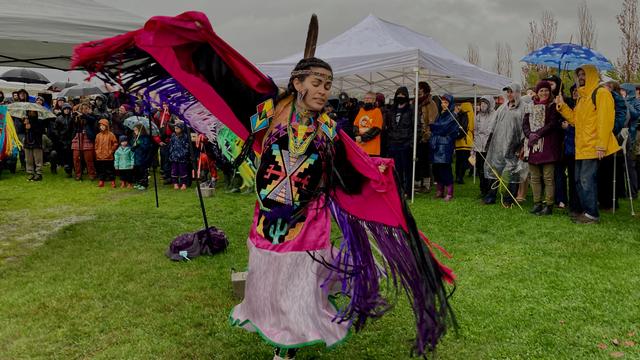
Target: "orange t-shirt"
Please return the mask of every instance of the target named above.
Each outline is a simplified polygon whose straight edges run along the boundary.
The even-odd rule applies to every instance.
[[[353,135],[360,136],[366,133],[370,129],[376,127],[382,130],[383,122],[383,115],[379,108],[368,110],[361,108],[356,117],[353,125],[359,130]],[[366,142],[357,143],[368,155],[380,155],[381,139],[380,133],[373,138]]]

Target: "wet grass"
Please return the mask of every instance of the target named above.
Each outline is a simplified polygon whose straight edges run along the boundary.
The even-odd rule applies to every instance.
[[[226,318],[237,301],[231,297],[230,270],[244,268],[247,262],[246,237],[251,221],[254,198],[251,194],[227,194],[222,190],[205,201],[210,223],[226,231],[231,243],[226,253],[182,263],[171,262],[163,256],[168,244],[175,235],[203,227],[195,191],[177,192],[163,187],[160,192],[160,209],[155,209],[153,191],[98,189],[96,184],[47,175],[42,183],[27,183],[22,176],[3,174],[0,186],[0,359],[54,358],[141,359],[271,359],[271,349],[255,335],[229,326]],[[623,352],[626,358],[639,358],[640,302],[640,221],[630,217],[626,202],[616,215],[605,214],[601,225],[577,226],[561,213],[543,219],[515,209],[480,205],[476,198],[477,186],[470,184],[457,187],[455,200],[449,203],[433,200],[430,195],[419,195],[412,209],[419,225],[431,239],[447,248],[455,258],[444,261],[458,273],[457,289],[452,301],[460,324],[459,334],[449,333],[439,347],[438,359],[607,359],[612,352]],[[317,346],[301,350],[298,359],[407,359],[413,332],[413,317],[405,300],[401,297],[395,309],[331,352]]]

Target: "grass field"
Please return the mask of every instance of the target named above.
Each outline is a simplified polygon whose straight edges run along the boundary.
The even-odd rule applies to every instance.
[[[160,209],[155,209],[153,191],[98,189],[95,182],[79,182],[45,173],[44,182],[28,183],[23,176],[4,173],[0,185],[0,359],[271,359],[272,351],[258,336],[229,326],[228,314],[237,301],[231,297],[230,268],[242,269],[247,265],[246,237],[250,225],[254,196],[250,194],[226,194],[223,189],[205,201],[210,223],[226,231],[231,243],[226,253],[182,263],[170,262],[163,253],[174,236],[203,227],[195,191],[177,192],[165,187],[160,190]],[[458,334],[450,332],[438,347],[438,359],[577,359],[640,358],[640,291],[640,220],[630,216],[626,201],[616,215],[604,214],[601,225],[574,226],[562,212],[543,219],[515,209],[479,205],[476,185],[457,186],[455,200],[450,203],[433,200],[430,195],[419,195],[412,209],[420,228],[434,241],[444,246],[454,257],[444,261],[458,273],[457,288],[452,300],[460,326]],[[347,343],[330,352],[318,346],[300,350],[298,359],[407,359],[414,329],[412,313],[401,295],[394,310],[352,337]]]

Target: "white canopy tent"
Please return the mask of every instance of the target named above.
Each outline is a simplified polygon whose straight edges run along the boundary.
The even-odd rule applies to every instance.
[[[449,51],[432,38],[413,31],[406,27],[385,21],[373,15],[369,15],[362,21],[338,36],[317,47],[315,55],[331,64],[334,74],[334,90],[338,92],[345,91],[351,95],[372,91],[390,95],[400,86],[412,85],[417,99],[418,83],[422,79],[429,82],[435,94],[449,93],[455,96],[474,96],[474,102],[478,94],[497,94],[507,85],[511,83],[511,79],[487,71],[467,62]],[[285,87],[289,80],[291,71],[303,56],[301,52],[280,60],[259,64],[261,70],[272,77],[277,84]],[[418,108],[415,106],[412,182],[415,178]],[[412,188],[410,199],[414,200],[414,189]]]
[[[498,94],[502,88],[510,83],[510,79],[487,71],[469,63],[447,50],[432,38],[413,31],[406,27],[388,22],[370,14],[359,23],[336,37],[317,47],[316,56],[326,61],[332,66],[334,73],[334,89],[352,94],[361,94],[368,91],[382,92],[387,95],[393,94],[399,86],[414,85],[415,74],[418,73],[419,79],[428,81],[436,93],[450,93],[456,96],[473,96],[477,94]],[[278,85],[286,85],[289,79],[291,70],[302,57],[301,52],[280,60],[259,64],[259,68],[274,79]]]
[[[0,0],[0,66],[13,67],[46,68],[65,70],[69,69],[72,50],[76,44],[112,36],[140,28],[144,23],[144,19],[124,11],[90,0],[60,0],[44,2],[39,0]]]

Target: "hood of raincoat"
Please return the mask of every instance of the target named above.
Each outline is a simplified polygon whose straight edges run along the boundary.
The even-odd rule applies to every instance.
[[[106,129],[103,131],[109,131],[110,125],[109,126],[109,121],[106,119],[100,119],[98,123],[100,125],[105,125]]]
[[[489,114],[495,111],[495,98],[494,100],[493,96],[490,96],[486,95],[488,96],[482,96],[479,100],[479,102],[483,102],[487,104],[489,106],[488,107],[487,111],[478,110],[480,111],[477,111],[481,114]]]
[[[503,103],[508,105],[509,101],[507,97],[506,90],[511,89],[514,95],[514,103],[515,107],[519,107],[520,105],[522,88],[520,84],[516,83],[513,83],[503,88],[503,92],[504,90],[505,92],[503,96],[505,100]]]
[[[599,86],[600,82],[600,77],[598,71],[596,67],[592,65],[585,65],[575,70],[577,75],[578,70],[581,69],[585,71],[585,85],[578,88],[578,92],[580,97],[584,97],[585,98],[590,97],[594,90]]]
[[[448,108],[450,112],[453,112],[455,107],[454,101],[454,97],[452,95],[448,94],[445,94],[440,97],[446,99],[449,103],[449,104]],[[443,110],[444,112],[444,109]]]
[[[636,88],[634,84],[628,83],[624,83],[619,86],[627,92],[627,95],[625,99],[628,100],[635,99],[636,97]]]

